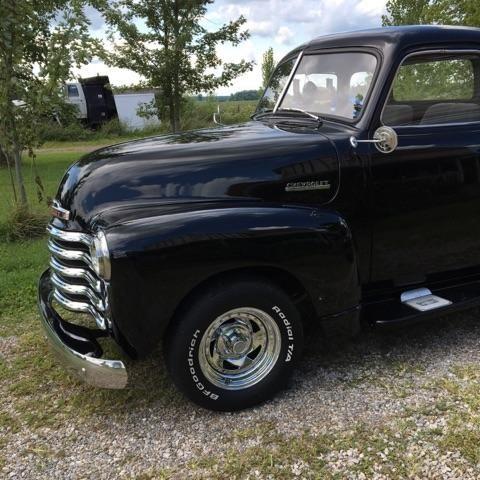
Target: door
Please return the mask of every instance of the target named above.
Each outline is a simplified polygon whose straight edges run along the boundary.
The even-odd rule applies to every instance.
[[[398,147],[390,155],[374,150],[371,160],[371,172],[373,207],[373,234],[372,281],[393,280],[399,285],[420,282],[439,277],[435,274],[461,275],[480,266],[480,138],[479,55],[471,52],[432,53],[409,56],[398,70],[391,93],[382,113],[381,123],[392,127],[398,135]]]
[[[77,114],[77,118],[82,119],[87,119],[87,109],[85,99],[81,90],[80,84],[75,84],[71,83],[66,85],[66,93],[68,98],[68,102],[72,104],[76,107],[78,112]]]
[[[104,96],[104,89],[103,85],[99,84],[83,84],[83,88],[87,102],[88,120],[90,124],[98,124],[104,122],[108,119],[107,113],[108,113]]]

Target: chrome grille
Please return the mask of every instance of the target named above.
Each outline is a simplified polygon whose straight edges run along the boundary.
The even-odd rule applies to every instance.
[[[52,271],[51,278],[53,286],[53,297],[63,307],[71,311],[90,314],[95,320],[99,328],[107,329],[108,307],[105,282],[96,275],[93,269],[89,250],[93,240],[91,236],[82,232],[72,232],[61,230],[50,224],[47,228],[50,235],[48,246],[51,253],[50,266]]]

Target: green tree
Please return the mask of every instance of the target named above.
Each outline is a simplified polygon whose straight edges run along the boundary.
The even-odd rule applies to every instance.
[[[252,101],[257,100],[260,98],[260,94],[258,90],[241,90],[243,91],[236,92],[230,95],[229,101]]]
[[[262,85],[263,89],[266,89],[269,81],[274,70],[276,65],[274,57],[274,52],[271,46],[267,51],[265,51],[263,55],[262,66],[261,65],[262,71],[262,81],[263,81]]]
[[[384,26],[412,25],[421,24],[429,24],[435,22],[432,16],[433,12],[431,0],[389,0],[386,5],[387,14],[382,17],[382,22]]]
[[[387,14],[382,17],[383,26],[402,25],[427,24],[463,25],[470,26],[480,26],[480,2],[477,0],[389,0],[386,5]]]
[[[162,118],[168,118],[173,131],[179,131],[183,97],[203,92],[212,92],[219,87],[230,85],[233,79],[252,69],[253,63],[241,60],[235,63],[225,62],[218,56],[216,49],[219,44],[230,43],[235,46],[248,38],[249,34],[243,28],[246,21],[243,16],[222,26],[217,31],[208,31],[201,23],[212,0],[116,0],[112,2],[104,2],[102,10],[111,28],[110,35],[115,44],[113,51],[105,58],[109,64],[130,69],[143,76],[151,87],[158,88],[161,93],[157,97],[157,113]]]
[[[14,181],[12,176],[12,182],[14,197],[18,205],[27,208],[27,201],[22,168],[22,151],[27,150],[32,158],[34,149],[42,143],[39,134],[41,123],[65,110],[61,86],[68,79],[72,65],[79,65],[89,60],[89,53],[95,45],[88,35],[88,22],[81,1],[73,0],[1,0],[0,5],[0,149],[7,160],[9,167],[15,170]],[[36,181],[40,185],[38,177]]]

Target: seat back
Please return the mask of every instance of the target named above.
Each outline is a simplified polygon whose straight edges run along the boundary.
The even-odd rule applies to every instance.
[[[382,120],[385,125],[394,126],[413,124],[414,112],[412,107],[408,105],[390,105],[390,104],[386,106],[382,116]]]
[[[480,106],[472,103],[438,103],[428,108],[420,122],[421,125],[443,124],[454,123],[473,122],[480,121]]]

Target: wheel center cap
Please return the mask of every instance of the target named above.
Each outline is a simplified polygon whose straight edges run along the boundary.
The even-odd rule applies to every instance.
[[[245,325],[233,325],[221,329],[217,341],[217,350],[220,355],[225,358],[238,358],[247,354],[251,348],[252,338],[250,330]]]
[[[246,354],[248,351],[249,344],[247,341],[241,340],[237,340],[233,345],[233,351],[234,353],[239,355]]]

